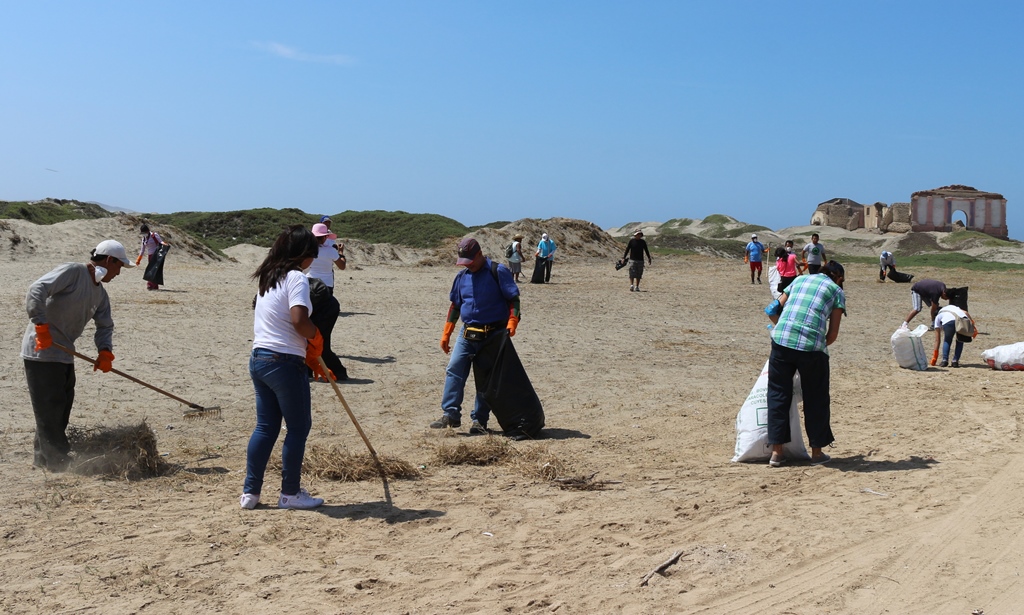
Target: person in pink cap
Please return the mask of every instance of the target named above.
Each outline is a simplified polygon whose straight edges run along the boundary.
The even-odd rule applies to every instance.
[[[317,223],[312,226],[312,233],[317,239],[319,246],[318,255],[305,273],[308,277],[320,279],[333,293],[334,285],[334,269],[344,270],[346,266],[346,257],[344,253],[345,244],[332,242],[328,244],[328,240],[334,240],[338,237],[323,223]]]

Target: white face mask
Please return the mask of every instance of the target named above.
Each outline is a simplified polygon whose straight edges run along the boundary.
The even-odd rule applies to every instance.
[[[94,276],[96,283],[100,283],[107,274],[108,270],[102,266],[96,265],[94,267]]]
[[[791,246],[786,246],[786,248],[787,252],[792,253],[793,251],[793,247]]]

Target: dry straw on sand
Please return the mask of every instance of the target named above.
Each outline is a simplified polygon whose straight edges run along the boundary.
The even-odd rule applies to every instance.
[[[328,447],[313,445],[307,448],[303,461],[303,474],[312,478],[353,482],[380,478],[380,472],[373,458],[367,453],[354,455],[333,444]],[[388,478],[407,479],[419,479],[420,473],[412,464],[396,458],[383,455],[377,455],[385,474]],[[280,458],[276,457],[271,465],[276,469],[280,470]]]
[[[156,435],[144,420],[139,424],[109,428],[102,426],[87,429],[74,426],[68,428],[68,437],[75,455],[68,470],[82,475],[100,475],[127,480],[134,480],[159,476],[169,473],[173,467],[162,459],[157,449]]]
[[[526,446],[520,449],[504,437],[490,435],[485,438],[478,438],[471,441],[462,441],[455,444],[442,443],[435,451],[435,461],[442,465],[506,465],[526,477],[552,483],[562,489],[571,490],[600,490],[613,483],[609,481],[595,481],[596,472],[588,475],[576,472],[571,464],[551,453],[548,447]]]

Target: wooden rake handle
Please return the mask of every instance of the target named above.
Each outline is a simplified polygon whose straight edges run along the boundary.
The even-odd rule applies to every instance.
[[[184,399],[174,395],[157,387],[111,367],[110,371],[135,383],[144,386],[190,407],[199,410],[203,410],[203,407]],[[54,342],[52,345],[77,358],[87,361],[95,366],[98,362],[94,359],[82,354]]]
[[[318,357],[319,364],[342,404],[345,410],[368,449],[371,455],[376,462],[383,475],[383,471],[379,460],[375,451],[343,396],[340,389],[335,380],[330,377],[331,372],[322,357]]]

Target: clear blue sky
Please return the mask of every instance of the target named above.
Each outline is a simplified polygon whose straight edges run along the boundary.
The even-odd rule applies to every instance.
[[[75,198],[147,212],[295,207],[314,213],[377,209],[439,213],[468,224],[527,217],[568,216],[610,227],[634,220],[656,221],[721,213],[776,229],[806,223],[818,202],[846,196],[863,203],[909,201],[911,192],[959,182],[1006,196],[1011,237],[1024,237],[1024,171],[1020,152],[1024,131],[1024,4],[1017,2],[874,1],[736,2],[473,1],[347,2],[68,2],[0,0],[0,200]]]

